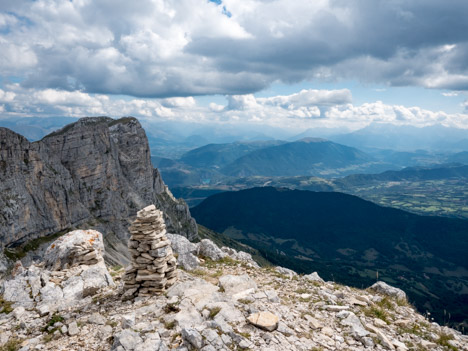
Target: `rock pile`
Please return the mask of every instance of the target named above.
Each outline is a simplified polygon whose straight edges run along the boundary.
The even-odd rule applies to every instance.
[[[132,264],[127,268],[123,279],[125,292],[123,296],[124,300],[139,296],[150,296],[162,292],[175,283],[177,279],[176,260],[171,247],[171,243],[166,236],[166,229],[162,212],[156,209],[155,205],[151,205],[137,212],[137,218],[130,228],[131,237],[128,243],[129,250],[132,257]]]

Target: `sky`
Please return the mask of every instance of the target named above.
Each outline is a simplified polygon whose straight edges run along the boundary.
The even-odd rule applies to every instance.
[[[116,0],[0,0],[0,118],[67,116],[77,117],[107,115],[112,117],[133,116],[151,121],[164,120],[218,124],[268,126],[299,130],[322,127],[358,129],[373,122],[420,126],[437,124],[468,129],[468,2],[464,0],[215,0],[141,0],[137,2]]]

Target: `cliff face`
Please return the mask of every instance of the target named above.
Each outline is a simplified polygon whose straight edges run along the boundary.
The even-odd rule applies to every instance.
[[[135,118],[124,118],[117,120],[105,117],[93,118],[84,118],[59,130],[34,143],[8,129],[0,128],[0,246],[9,246],[74,227],[93,227],[103,232],[108,249],[108,256],[114,260],[126,262],[126,240],[128,236],[128,227],[137,210],[153,203],[166,214],[165,221],[169,232],[178,233],[190,239],[197,237],[196,222],[191,218],[187,204],[174,198],[163,181],[158,171],[152,167],[148,142],[144,130]]]

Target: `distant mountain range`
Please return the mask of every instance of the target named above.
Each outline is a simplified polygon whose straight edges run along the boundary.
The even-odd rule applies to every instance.
[[[404,289],[421,311],[430,310],[439,318],[443,317],[443,310],[451,311],[453,321],[468,322],[468,221],[438,217],[424,217],[395,209],[382,207],[354,196],[338,193],[301,191],[281,188],[264,187],[232,192],[226,192],[213,195],[191,210],[192,215],[204,226],[228,235],[259,250],[272,262],[304,272],[316,270],[327,279],[353,285],[367,285],[375,281],[376,276]]]
[[[182,155],[180,159],[173,162],[166,162],[155,161],[170,186],[175,187],[192,185],[225,183],[241,177],[264,176],[285,176],[312,175],[328,177],[335,176],[341,176],[358,172],[377,172],[385,170],[398,168],[382,161],[355,148],[342,145],[324,139],[312,138],[305,138],[294,142],[288,142],[279,140],[248,142],[239,142],[223,144],[210,144],[192,150]]]
[[[374,123],[364,128],[350,133],[330,135],[328,139],[345,145],[357,147],[361,149],[371,148],[390,149],[398,151],[432,150],[443,151],[464,151],[468,149],[468,130],[455,128],[445,127],[441,125],[436,125],[424,127],[418,127],[406,125],[398,126],[390,124]]]
[[[238,158],[221,169],[221,173],[231,176],[239,177],[254,176],[281,176],[304,175],[317,175],[324,172],[329,173],[335,173],[346,172],[347,169],[354,169],[365,164],[372,162],[372,158],[368,155],[354,148],[349,147],[331,142],[323,139],[311,138],[306,138],[297,141],[273,146],[266,147],[251,152],[244,156]]]

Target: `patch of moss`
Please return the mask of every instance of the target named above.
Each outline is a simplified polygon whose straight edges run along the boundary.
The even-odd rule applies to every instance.
[[[4,299],[3,295],[0,295],[0,313],[8,314],[12,312],[13,310],[12,305],[13,303]]]

